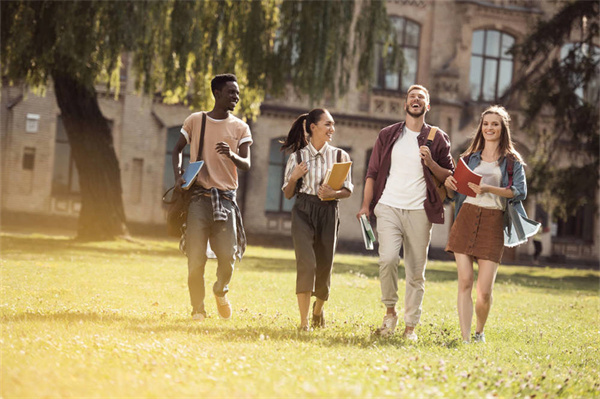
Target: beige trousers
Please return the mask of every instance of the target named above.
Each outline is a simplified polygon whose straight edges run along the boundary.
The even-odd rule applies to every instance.
[[[421,316],[425,282],[425,271],[432,227],[424,210],[403,210],[378,203],[374,210],[377,221],[377,229],[379,245],[379,272],[382,296],[382,301],[386,307],[394,307],[398,301],[398,268],[400,257],[400,250],[403,246],[406,282],[404,319],[406,326],[413,327],[418,324]]]

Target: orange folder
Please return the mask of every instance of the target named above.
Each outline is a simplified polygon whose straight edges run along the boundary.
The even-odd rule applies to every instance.
[[[327,171],[323,184],[329,185],[332,189],[337,190],[341,189],[346,178],[349,172],[352,162],[345,162],[341,163],[335,163],[332,168]],[[324,201],[334,200],[334,198],[325,198]]]

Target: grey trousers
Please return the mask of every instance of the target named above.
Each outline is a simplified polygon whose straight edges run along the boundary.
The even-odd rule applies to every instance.
[[[419,323],[422,310],[422,305],[425,287],[425,272],[432,227],[424,210],[405,210],[392,207],[379,203],[374,210],[377,220],[377,228],[379,244],[379,272],[382,296],[382,302],[388,307],[394,307],[398,300],[398,267],[400,258],[399,253],[401,248],[404,247],[404,258],[406,281],[404,321],[407,326],[414,327]]]
[[[313,296],[325,301],[329,299],[330,285],[334,254],[337,242],[339,222],[338,201],[322,201],[316,196],[299,193],[292,210],[292,234],[296,257],[297,270],[296,293],[311,292]]]
[[[211,197],[200,196],[191,202],[188,210],[186,236],[186,248],[188,260],[188,285],[193,313],[201,313],[206,314],[204,306],[205,290],[204,274],[207,258],[206,253],[208,239],[218,262],[216,274],[217,280],[212,288],[215,295],[222,296],[228,292],[228,286],[233,274],[237,241],[236,236],[236,217],[233,205],[229,200],[223,199],[222,203],[228,214],[228,219],[224,221],[214,221]]]

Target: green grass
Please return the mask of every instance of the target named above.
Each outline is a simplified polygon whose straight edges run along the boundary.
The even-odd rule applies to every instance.
[[[384,340],[371,334],[382,319],[376,257],[337,255],[330,300],[326,306],[327,328],[307,335],[297,333],[298,318],[295,294],[295,267],[293,251],[250,247],[243,261],[237,264],[229,295],[234,307],[234,318],[227,322],[217,319],[213,296],[207,296],[208,319],[202,324],[193,323],[189,314],[186,259],[177,252],[175,242],[142,240],[101,243],[77,243],[62,236],[2,234],[1,333],[1,397],[406,397],[600,397],[599,271],[501,266],[494,294],[494,303],[486,329],[487,345],[460,345],[456,305],[456,275],[453,262],[431,262],[428,267],[424,308],[417,344],[408,344],[397,336]],[[208,293],[214,280],[215,262],[210,260],[206,272]],[[400,281],[400,298],[404,293],[404,281]]]

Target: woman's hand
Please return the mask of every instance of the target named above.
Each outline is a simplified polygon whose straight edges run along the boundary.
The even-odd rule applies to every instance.
[[[452,175],[451,175],[447,177],[444,183],[445,187],[446,187],[454,191],[457,191],[457,185],[456,187],[457,181]]]
[[[290,177],[290,179],[296,181],[305,175],[308,171],[308,165],[304,161],[295,166]]]
[[[322,200],[330,198],[336,198],[336,190],[332,189],[329,185],[324,184],[319,187],[318,193],[318,197]]]
[[[471,182],[469,182],[468,185],[468,187],[472,189],[477,195],[485,193],[490,192],[490,186],[486,184],[482,184],[478,185]]]

